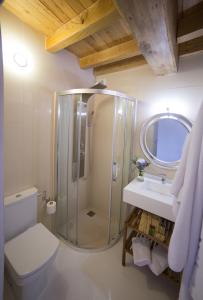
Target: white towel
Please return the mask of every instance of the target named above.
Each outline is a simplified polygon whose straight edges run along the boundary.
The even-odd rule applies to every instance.
[[[155,246],[154,247],[152,250],[152,255],[151,253],[152,259],[152,261],[150,265],[149,266],[150,270],[157,276],[159,276],[168,266],[168,253],[166,249],[159,245]]]
[[[181,163],[176,173],[174,181],[171,188],[171,193],[175,196],[173,204],[173,210],[174,216],[177,216],[180,204],[180,202],[179,202],[181,199],[178,195],[183,185],[184,181],[184,175],[186,171],[187,158],[190,140],[189,137],[190,137],[188,134],[188,136],[186,139],[183,150],[181,159]]]
[[[179,300],[184,300],[191,299],[190,294],[190,289],[191,279],[196,259],[198,248],[201,229],[203,216],[203,182],[202,184],[203,176],[203,122],[202,118],[203,114],[203,103],[202,103],[195,123],[194,124],[185,149],[176,178],[173,189],[173,191],[176,197],[175,203],[179,208],[177,211],[177,215],[174,230],[170,242],[168,256],[169,265],[171,269],[178,272],[184,270],[181,285]]]
[[[201,241],[199,246],[198,253],[197,257],[193,274],[192,282],[191,287],[191,291],[192,299],[195,300],[202,300],[203,296],[203,286],[202,282],[203,274],[203,228],[202,226],[201,237]]]
[[[134,264],[138,266],[142,266],[149,265],[151,262],[151,256],[150,245],[150,241],[144,238],[141,238],[137,237],[132,239],[132,243],[133,255]]]

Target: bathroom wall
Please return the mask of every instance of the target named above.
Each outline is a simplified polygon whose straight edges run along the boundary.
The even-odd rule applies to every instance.
[[[76,57],[72,54],[65,50],[55,53],[49,53],[44,50],[44,37],[39,33],[33,30],[4,9],[0,8],[0,14],[2,29],[4,70],[5,86],[5,195],[15,193],[34,185],[41,191],[46,190],[50,196],[52,188],[51,168],[52,168],[51,158],[52,128],[52,108],[54,96],[54,92],[71,88],[84,87],[90,86],[94,81],[94,77],[91,70],[84,71],[80,69]],[[22,53],[27,59],[27,66],[23,68],[18,67],[14,62],[13,57],[14,53]]]
[[[124,71],[98,76],[96,80],[106,79],[107,83],[109,89],[113,89],[124,92],[129,95],[136,97],[139,100],[145,102],[145,110],[138,117],[138,121],[136,135],[136,142],[135,155],[138,156],[145,157],[139,146],[139,133],[141,124],[147,119],[153,115],[158,113],[165,112],[168,107],[171,112],[179,113],[187,117],[192,121],[194,121],[201,101],[203,100],[203,84],[202,80],[203,76],[203,53],[199,53],[180,58],[179,67],[179,72],[176,74],[161,76],[155,76],[147,64],[146,65]],[[147,169],[151,172],[156,174],[163,173],[163,171],[170,177],[174,177],[174,171],[167,171],[157,167],[151,166]]]
[[[3,222],[4,224],[3,201],[3,67],[2,54],[1,33],[1,27],[0,29],[0,300],[4,299],[3,298],[3,285],[4,257],[4,227]]]

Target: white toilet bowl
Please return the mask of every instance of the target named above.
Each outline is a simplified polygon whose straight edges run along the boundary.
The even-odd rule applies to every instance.
[[[47,283],[48,273],[49,275],[59,246],[59,240],[40,223],[38,223],[9,241],[5,245],[5,268],[9,283],[15,295],[17,300],[36,300],[42,292]]]

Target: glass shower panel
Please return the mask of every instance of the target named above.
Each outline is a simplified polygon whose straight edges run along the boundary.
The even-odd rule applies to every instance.
[[[122,201],[122,195],[123,187],[128,183],[131,178],[131,174],[130,170],[133,151],[133,137],[135,121],[136,103],[131,101],[126,98],[112,91],[108,91],[110,94],[101,91],[97,94],[78,90],[78,95],[76,92],[69,94],[59,94],[57,100],[57,186],[56,190],[57,204],[56,230],[64,239],[81,248],[92,249],[99,249],[104,248],[112,243],[120,234],[122,230],[125,217],[125,206]]]
[[[58,109],[57,144],[57,192],[56,190],[57,198],[57,216],[56,221],[57,219],[56,226],[57,230],[63,237],[67,239],[68,235],[67,230],[67,226],[68,204],[68,187],[67,183],[68,163],[68,156],[69,140],[68,136],[70,119],[70,109],[69,111],[70,102],[66,99],[70,96],[58,96]]]
[[[114,126],[113,141],[112,166],[112,177],[111,200],[110,227],[109,240],[115,239],[123,229],[124,221],[126,217],[126,205],[122,201],[123,188],[127,185],[130,179],[130,162],[132,158],[133,152],[134,123],[135,119],[136,108],[136,104],[123,98],[115,98]]]
[[[110,221],[109,240],[116,239],[120,232],[120,222],[121,206],[122,198],[123,176],[123,159],[125,143],[125,132],[126,110],[126,104],[125,100],[119,97],[115,97],[114,112],[114,121],[113,138],[112,161],[112,174],[111,197]]]
[[[113,126],[114,104],[114,97],[107,95],[94,95],[87,103],[86,134],[85,132],[86,138],[84,176],[79,178],[78,185],[79,200],[78,209],[78,245],[83,248],[87,248],[91,249],[105,247],[108,243],[108,234],[110,197],[111,183],[111,168],[112,146]],[[83,145],[81,144],[80,151],[82,152]]]
[[[134,177],[134,170],[132,162],[133,157],[134,153],[134,138],[135,134],[136,110],[136,102],[134,102],[126,100],[125,103],[125,110],[126,114],[125,119],[125,144],[123,156],[123,160],[122,179],[122,190]],[[127,214],[126,210],[127,206],[125,204],[122,200],[122,192],[121,195],[121,203],[120,224],[120,232],[123,228],[124,224]]]
[[[81,115],[82,107],[80,95],[68,95],[58,97],[58,139],[57,175],[58,179],[57,190],[57,210],[60,217],[57,217],[57,232],[74,244],[77,244],[78,208],[78,179],[80,175],[80,153],[79,149],[80,141]]]

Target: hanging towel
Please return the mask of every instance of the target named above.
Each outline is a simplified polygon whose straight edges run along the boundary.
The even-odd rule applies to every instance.
[[[178,273],[184,269],[182,279],[179,300],[186,300],[191,299],[190,294],[191,277],[194,269],[199,243],[203,213],[203,118],[202,120],[203,112],[203,103],[202,103],[195,123],[194,124],[183,153],[183,160],[181,160],[180,166],[176,176],[172,190],[175,196],[174,205],[176,208],[177,215],[175,224],[169,247],[168,258],[170,268]]]
[[[151,257],[152,257],[152,261],[150,265],[149,266],[150,270],[157,276],[159,276],[168,266],[168,253],[166,249],[159,245],[153,247]]]
[[[203,276],[203,228],[202,226],[201,235],[201,241],[199,246],[197,258],[193,275],[192,283],[191,287],[191,291],[192,299],[195,300],[202,300],[203,296],[203,286],[202,282]]]
[[[181,159],[181,163],[176,173],[176,175],[175,177],[174,182],[171,188],[171,195],[172,193],[175,197],[173,205],[173,213],[176,217],[179,209],[180,203],[181,198],[179,197],[178,196],[179,193],[181,188],[182,188],[184,181],[184,175],[186,171],[187,158],[189,146],[190,138],[189,140],[190,135],[188,135],[188,137],[186,139],[185,144],[183,148],[183,153]]]
[[[152,262],[151,261],[150,241],[144,238],[141,238],[137,237],[132,239],[133,258],[134,264],[138,266],[143,266],[148,265]]]

